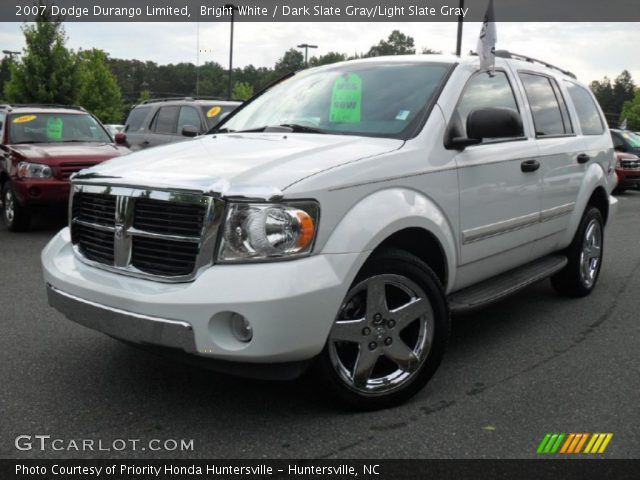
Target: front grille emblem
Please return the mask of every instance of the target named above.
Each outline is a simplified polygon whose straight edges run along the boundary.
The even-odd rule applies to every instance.
[[[114,236],[116,240],[122,240],[124,235],[124,226],[122,225],[116,225],[115,227]]]

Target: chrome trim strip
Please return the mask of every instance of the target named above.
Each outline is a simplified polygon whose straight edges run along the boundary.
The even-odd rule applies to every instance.
[[[210,266],[213,262],[219,227],[223,217],[224,202],[220,199],[198,193],[175,191],[153,190],[134,187],[119,187],[108,185],[85,184],[72,182],[69,212],[69,224],[71,228],[76,223],[100,230],[114,233],[114,264],[110,265],[90,260],[82,254],[77,245],[73,245],[74,255],[85,264],[108,271],[140,278],[146,278],[162,282],[173,283],[188,282],[197,277],[202,270]],[[202,230],[198,236],[167,235],[138,229],[133,227],[135,204],[137,198],[156,200],[179,204],[198,204],[206,207]],[[199,252],[196,257],[194,270],[190,274],[173,276],[151,274],[140,270],[131,264],[133,238],[134,236],[195,243],[199,244]],[[76,194],[81,192],[116,196],[116,210],[113,227],[84,221],[73,218],[73,199]]]
[[[71,320],[87,327],[121,339],[138,343],[144,343],[182,349],[193,353],[197,351],[192,326],[186,322],[136,313],[108,306],[78,297],[63,291],[47,283],[47,296],[50,305],[62,313]]]
[[[462,244],[468,244],[483,240],[515,231],[558,218],[565,215],[569,214],[574,210],[575,202],[569,203],[543,210],[541,212],[529,214],[498,222],[462,231]]]
[[[541,222],[549,221],[558,217],[566,215],[571,213],[575,206],[575,202],[572,202],[544,210],[541,213]]]

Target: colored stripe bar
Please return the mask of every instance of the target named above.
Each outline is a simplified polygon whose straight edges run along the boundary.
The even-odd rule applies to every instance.
[[[549,440],[544,450],[544,452],[545,454],[552,453],[551,450],[555,443],[557,438],[558,438],[558,434],[553,434]]]
[[[582,437],[575,449],[574,453],[576,453],[576,454],[581,452],[582,448],[586,441],[589,436],[589,434],[588,433],[584,433],[583,432]]]
[[[550,453],[555,454],[559,448],[563,439],[565,438],[565,434],[564,433],[560,433],[562,434],[559,434],[557,439],[555,443],[551,449]]]
[[[547,433],[539,445],[537,452],[539,454],[543,453],[545,447],[547,443],[551,437],[551,433]]]
[[[594,433],[589,441],[587,445],[584,453],[591,453],[592,448],[596,441],[599,435],[599,434]]]
[[[604,453],[605,450],[611,440],[613,436],[613,434],[611,433],[607,433],[605,439],[601,445],[599,450],[598,451],[599,455],[600,454]]]
[[[567,438],[567,439],[562,447],[561,451],[559,452],[563,454],[567,452],[567,450],[573,441],[575,437],[575,433],[571,433]]]

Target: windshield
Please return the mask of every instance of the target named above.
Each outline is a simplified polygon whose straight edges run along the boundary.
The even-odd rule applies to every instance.
[[[201,106],[201,109],[206,119],[208,129],[212,128],[220,122],[222,117],[234,110],[234,109],[238,107],[231,105],[219,105],[213,104],[211,105]]]
[[[276,85],[250,103],[222,125],[222,131],[238,131],[257,130],[282,125],[310,127],[307,131],[312,132],[395,137],[402,136],[422,118],[449,68],[450,64],[419,63],[344,63],[329,69],[304,71]]]
[[[630,132],[625,132],[622,134],[625,139],[632,148],[640,148],[640,136]]]
[[[30,143],[54,143],[77,142],[91,142],[110,143],[111,139],[102,127],[92,116],[87,114],[53,113],[19,114],[10,115],[8,123],[9,129],[9,143],[13,144]]]

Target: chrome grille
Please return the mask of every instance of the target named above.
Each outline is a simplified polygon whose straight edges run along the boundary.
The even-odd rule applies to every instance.
[[[175,235],[200,236],[206,209],[205,205],[199,204],[179,204],[153,200],[142,199],[138,199],[135,203],[134,219],[133,226],[138,229],[156,233]]]
[[[116,196],[85,193],[79,193],[74,197],[73,206],[73,218],[77,219],[83,222],[95,224],[111,226],[115,225]]]
[[[80,259],[97,267],[139,277],[150,277],[168,282],[187,281],[195,277],[200,269],[212,263],[218,227],[222,210],[222,202],[211,197],[193,193],[154,191],[134,188],[87,185],[73,185],[70,208],[70,224],[74,251]]]
[[[185,242],[156,238],[134,237],[132,245],[132,265],[140,270],[151,274],[172,276],[177,275],[187,275],[194,270],[196,258],[199,246],[195,243]]]
[[[621,160],[621,164],[622,168],[629,169],[636,169],[640,168],[640,161],[636,160]]]
[[[59,177],[64,180],[69,179],[72,174],[77,172],[83,169],[89,168],[95,166],[95,162],[91,163],[73,162],[64,163],[59,166]]]
[[[87,258],[93,261],[108,264],[113,264],[114,258],[114,236],[112,232],[100,230],[94,228],[83,224],[76,223],[72,231],[72,242],[78,246],[80,252]]]

